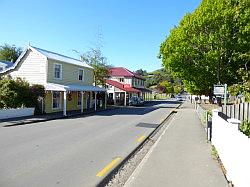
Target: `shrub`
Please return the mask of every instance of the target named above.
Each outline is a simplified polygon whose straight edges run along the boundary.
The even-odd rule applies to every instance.
[[[4,78],[0,80],[0,108],[10,108],[31,107],[38,107],[38,103],[37,101],[39,97],[44,97],[45,93],[44,88],[42,85],[36,85],[30,86],[28,82],[20,78],[18,78],[14,80],[9,77],[8,78]]]
[[[16,108],[20,107],[24,105],[23,101],[24,99],[27,95],[29,88],[29,84],[19,79],[15,81],[15,80],[7,78],[0,80],[0,104],[2,108]]]
[[[240,131],[246,135],[246,136],[250,137],[250,122],[248,121],[243,121],[240,126]]]

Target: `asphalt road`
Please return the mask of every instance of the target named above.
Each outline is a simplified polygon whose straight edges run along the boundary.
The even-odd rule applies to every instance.
[[[106,175],[108,171],[123,159],[146,137],[154,130],[157,126],[178,104],[173,102],[159,101],[152,102],[142,107],[134,107],[120,108],[103,112],[99,112],[92,116],[86,117],[79,117],[67,119],[63,119],[11,127],[0,127],[0,186],[13,186],[17,187],[24,186],[44,186],[94,186]]]

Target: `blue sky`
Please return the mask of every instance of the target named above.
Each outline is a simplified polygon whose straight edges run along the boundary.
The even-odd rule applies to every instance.
[[[97,40],[98,33],[103,34],[103,53],[108,58],[108,62],[114,66],[122,66],[134,71],[138,69],[143,69],[148,71],[152,71],[161,67],[161,61],[157,59],[160,44],[169,33],[170,29],[177,25],[181,19],[187,12],[191,12],[200,4],[201,0],[80,0],[8,0],[0,0],[0,23],[1,27],[0,32],[0,45],[6,44],[13,44],[19,47],[25,47],[29,42],[34,46],[56,52],[76,58],[80,57],[74,50],[81,52],[87,51]]]

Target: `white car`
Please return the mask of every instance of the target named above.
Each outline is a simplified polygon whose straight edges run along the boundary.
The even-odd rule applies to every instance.
[[[176,99],[178,101],[184,101],[186,99],[181,96],[177,96]]]

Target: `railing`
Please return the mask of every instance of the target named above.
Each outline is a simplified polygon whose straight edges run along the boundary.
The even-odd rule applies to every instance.
[[[231,118],[233,118],[237,119],[241,121],[250,121],[250,103],[239,103],[241,104],[231,105],[223,106],[221,107],[221,111],[226,115]]]

